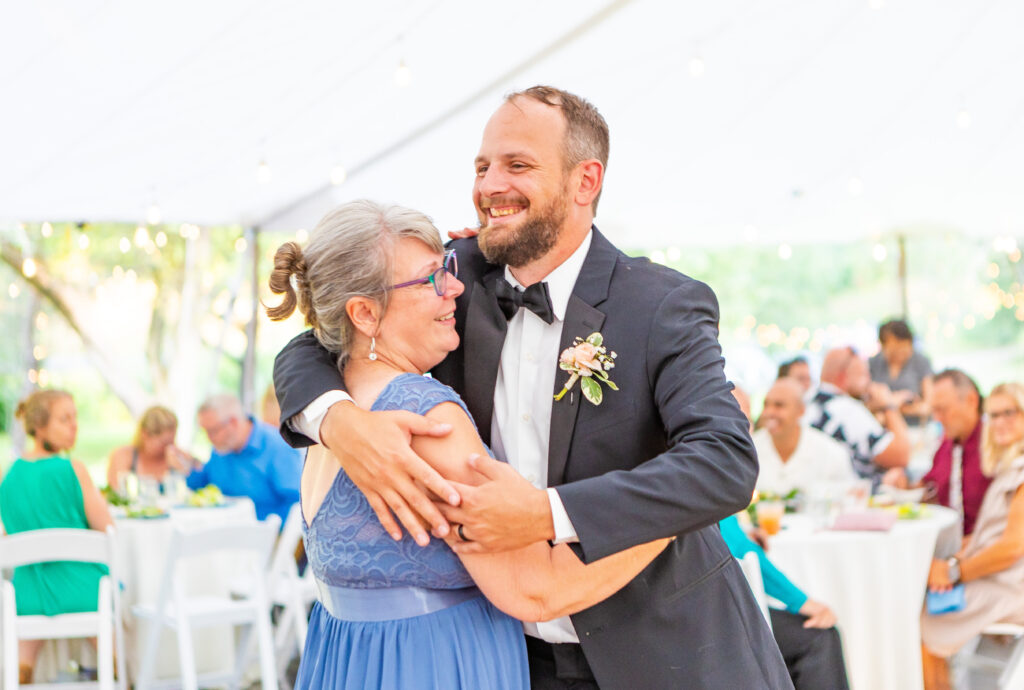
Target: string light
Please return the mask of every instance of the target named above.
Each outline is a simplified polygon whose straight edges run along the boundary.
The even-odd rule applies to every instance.
[[[784,243],[779,246],[778,251],[778,255],[781,260],[788,261],[792,256],[792,247],[788,244]]]
[[[875,261],[880,262],[884,261],[887,256],[887,251],[885,245],[878,243],[873,246],[872,255]]]
[[[8,289],[8,293],[11,299],[16,299],[20,293],[20,289],[17,284],[11,283]]]
[[[347,170],[340,164],[333,167],[330,174],[330,181],[332,185],[339,186],[344,183],[347,177]]]
[[[78,238],[77,243],[80,250],[84,251],[89,248],[90,243],[90,239],[86,234],[81,233]]]
[[[33,349],[33,356],[35,360],[39,361],[45,359],[46,355],[46,348],[42,345],[36,345]]]
[[[30,278],[34,277],[37,272],[37,264],[30,256],[29,258],[25,258],[22,264],[22,272],[25,277]]]
[[[299,229],[296,233],[296,241],[301,244],[307,242],[309,236],[307,230],[303,229]]]
[[[412,79],[412,72],[409,66],[405,63],[404,59],[401,59],[394,73],[394,83],[400,88],[408,87],[411,83]]]
[[[261,159],[257,167],[257,179],[260,184],[268,184],[272,178],[271,168],[265,159]]]
[[[669,261],[673,262],[678,261],[681,257],[681,251],[677,246],[669,247],[666,254]]]
[[[44,388],[48,386],[49,382],[49,372],[46,370],[41,368],[38,373],[38,380],[39,386]]]
[[[161,248],[167,245],[167,235],[163,231],[159,231],[155,237],[155,244]]]
[[[35,320],[35,326],[39,331],[45,330],[48,326],[48,317],[45,312],[41,311],[37,313]]]
[[[151,225],[156,225],[160,224],[162,217],[160,206],[155,201],[147,208],[146,217],[147,223]]]
[[[235,242],[234,247],[236,251],[240,253],[245,251],[248,245],[247,240],[243,237],[239,237]]]
[[[38,381],[38,372],[34,369],[30,369],[27,373],[28,380],[35,385]]]
[[[666,258],[664,252],[661,250],[656,250],[651,253],[650,259],[653,263],[662,264],[666,264]]]
[[[961,108],[956,115],[955,121],[958,128],[963,129],[968,129],[971,125],[971,116],[969,111],[965,108]]]
[[[44,222],[41,227],[41,234],[44,238],[48,238],[52,236],[53,230],[52,225],[48,222]]]
[[[971,315],[966,315],[963,320],[963,325],[965,329],[970,330],[974,328],[976,324],[975,316]]]
[[[127,253],[131,248],[131,241],[126,237],[121,237],[119,244],[120,251],[123,253]]]
[[[112,275],[115,280],[121,280],[124,275],[124,271],[123,267],[119,265],[115,265],[112,271]]]
[[[145,245],[150,243],[150,239],[148,229],[144,226],[141,225],[136,228],[134,235],[134,242],[136,246],[141,248]]]
[[[688,67],[691,77],[700,79],[704,75],[706,67],[703,58],[699,55],[695,55],[689,60]]]

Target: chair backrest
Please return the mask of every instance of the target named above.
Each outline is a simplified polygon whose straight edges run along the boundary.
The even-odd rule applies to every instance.
[[[57,528],[32,530],[0,537],[0,569],[18,567],[31,564],[60,561],[72,561],[113,565],[116,552],[113,529],[111,526],[106,533],[88,529],[77,529]]]
[[[270,572],[275,576],[298,577],[298,566],[295,559],[295,553],[302,538],[302,520],[301,509],[297,501],[290,510],[279,535],[270,564]]]
[[[759,561],[757,555],[754,551],[748,551],[739,562],[749,586],[760,609],[767,623],[771,628],[771,621],[767,603],[767,596],[764,589],[764,585]]]

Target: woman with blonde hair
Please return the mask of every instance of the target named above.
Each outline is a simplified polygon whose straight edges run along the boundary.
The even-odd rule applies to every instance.
[[[106,502],[93,483],[84,464],[67,456],[77,437],[77,415],[73,399],[67,392],[58,390],[36,391],[19,404],[16,412],[33,444],[31,449],[14,462],[0,486],[0,518],[7,534],[47,528],[68,528],[104,530],[112,524]],[[98,581],[108,570],[100,564],[58,562],[23,566],[14,569],[17,615],[54,615],[64,613],[95,611],[98,605]],[[19,641],[20,683],[30,683],[35,660],[42,640]]]
[[[958,610],[941,614],[922,614],[922,632],[925,685],[928,690],[949,688],[947,659],[987,626],[997,622],[1024,623],[1024,511],[1024,384],[1005,383],[994,388],[985,402],[986,420],[982,438],[982,471],[993,479],[985,494],[970,542],[951,559],[933,559],[928,582],[929,590],[937,592],[949,591],[958,584],[964,584],[964,606]]]
[[[118,448],[110,454],[107,471],[107,483],[111,488],[118,489],[121,475],[129,473],[163,482],[171,470],[187,475],[191,466],[191,456],[175,446],[175,436],[178,424],[177,416],[166,407],[154,406],[147,409],[140,418],[132,444]]]

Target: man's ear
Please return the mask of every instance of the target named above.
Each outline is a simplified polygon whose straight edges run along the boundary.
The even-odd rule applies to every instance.
[[[346,304],[346,313],[357,330],[367,337],[375,336],[379,330],[380,312],[380,306],[376,301],[366,297],[351,297]]]
[[[578,178],[574,198],[575,203],[581,206],[591,206],[601,190],[603,182],[604,166],[597,159],[588,159],[578,164],[576,171]]]

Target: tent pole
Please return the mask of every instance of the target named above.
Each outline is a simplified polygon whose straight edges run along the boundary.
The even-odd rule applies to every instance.
[[[250,226],[245,229],[244,236],[247,241],[247,251],[251,267],[251,309],[250,318],[246,326],[246,348],[243,361],[240,396],[243,408],[247,413],[257,415],[255,387],[256,347],[259,302],[258,293],[259,226]]]
[[[901,306],[901,318],[905,321],[909,320],[908,299],[907,272],[906,255],[906,236],[902,234],[897,235],[898,253],[898,279],[900,292]]]

